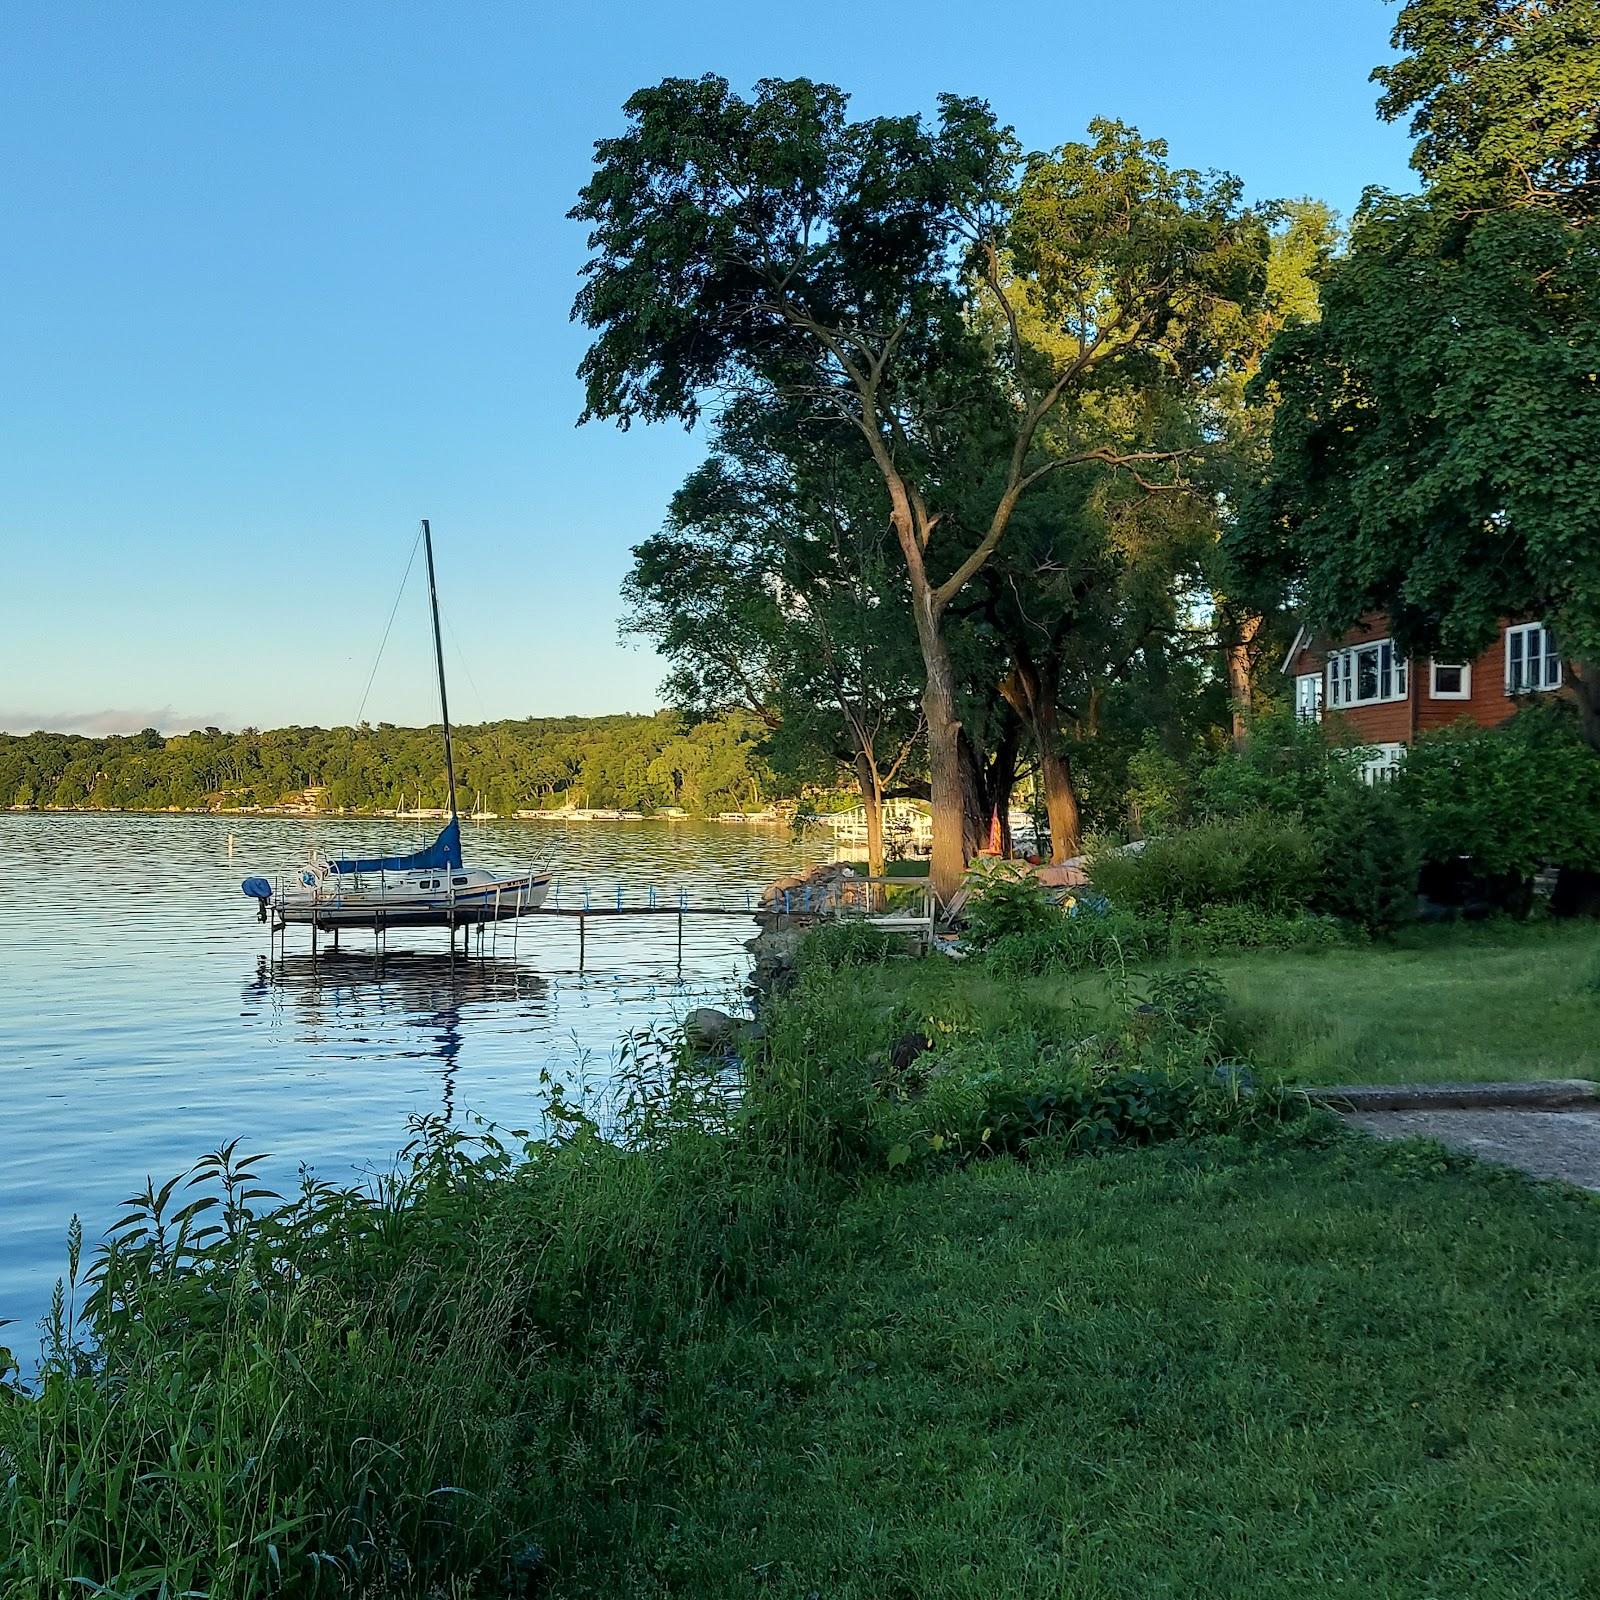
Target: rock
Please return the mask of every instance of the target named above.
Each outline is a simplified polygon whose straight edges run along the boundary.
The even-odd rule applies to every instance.
[[[923,1033],[914,1031],[903,1035],[892,1044],[889,1051],[889,1064],[898,1073],[905,1073],[917,1059],[932,1049],[932,1042]]]
[[[795,962],[804,931],[793,926],[778,928],[767,928],[744,944],[757,965],[769,965],[792,966]]]
[[[682,1024],[684,1038],[691,1050],[701,1054],[725,1054],[731,1052],[758,1035],[756,1024],[712,1007],[700,1007],[688,1013]]]
[[[864,903],[868,889],[850,864],[835,862],[822,864],[805,872],[778,879],[763,891],[760,901],[770,916],[802,916],[830,907]]]

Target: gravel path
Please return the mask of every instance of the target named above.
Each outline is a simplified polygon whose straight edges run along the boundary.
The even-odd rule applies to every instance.
[[[1495,1163],[1517,1167],[1539,1178],[1556,1178],[1600,1193],[1600,1109],[1535,1110],[1531,1109],[1444,1109],[1362,1110],[1342,1113],[1346,1122],[1374,1136],[1395,1139],[1423,1136]]]

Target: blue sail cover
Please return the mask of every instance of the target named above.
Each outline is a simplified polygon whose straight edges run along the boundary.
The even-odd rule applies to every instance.
[[[416,854],[378,858],[339,860],[330,863],[334,873],[347,874],[383,871],[397,872],[462,869],[463,860],[458,819],[452,818],[432,845]]]

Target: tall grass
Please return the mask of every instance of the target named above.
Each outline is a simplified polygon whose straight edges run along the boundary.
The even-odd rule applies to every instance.
[[[107,1243],[87,1261],[76,1229],[36,1382],[0,1384],[0,1593],[6,1600],[96,1592],[124,1596],[530,1593],[573,1563],[663,1467],[662,1398],[730,1304],[759,1305],[766,1284],[864,1174],[951,1166],[998,1152],[1155,1139],[1273,1116],[1276,1108],[1210,1071],[1217,1053],[1202,984],[1137,994],[1125,984],[1105,1013],[1082,1012],[1069,1030],[1023,1011],[982,1032],[960,1005],[865,1007],[843,951],[816,965],[769,1015],[766,1041],[740,1092],[659,1037],[631,1047],[614,1141],[577,1107],[555,1102],[549,1138],[420,1118],[394,1172],[357,1189],[305,1180],[286,1197],[259,1182],[260,1159],[227,1145],[182,1177],[133,1197]],[[909,1033],[929,1046],[908,1062],[897,1046]]]

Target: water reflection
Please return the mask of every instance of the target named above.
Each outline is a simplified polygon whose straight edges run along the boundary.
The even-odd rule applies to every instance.
[[[599,919],[582,942],[574,918],[537,918],[451,965],[442,938],[408,937],[375,974],[367,940],[311,963],[309,937],[273,954],[239,878],[306,855],[416,849],[420,826],[378,819],[1,815],[0,1078],[8,1118],[0,1180],[0,1313],[26,1329],[47,1307],[74,1211],[92,1241],[148,1175],[160,1182],[236,1135],[252,1150],[272,1152],[270,1181],[290,1185],[301,1162],[336,1182],[391,1161],[414,1113],[476,1114],[506,1127],[535,1126],[548,1077],[606,1096],[620,1038],[702,1004],[725,1005],[742,983],[753,924],[730,918],[688,918],[679,952],[673,918]],[[775,832],[694,824],[504,823],[472,829],[470,856],[507,866],[555,854],[564,905],[673,902],[682,891],[701,904],[736,904],[805,859],[808,847]]]
[[[280,1023],[292,1012],[295,1043],[315,1048],[320,1055],[349,1058],[432,1059],[439,1063],[442,1115],[454,1117],[456,1078],[473,1008],[500,1008],[499,1025],[521,1016],[531,1031],[546,1026],[552,1013],[550,981],[511,958],[454,956],[427,951],[391,952],[383,956],[334,951],[322,954],[258,955],[254,979],[244,986],[242,1016]]]

